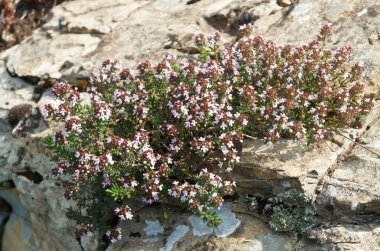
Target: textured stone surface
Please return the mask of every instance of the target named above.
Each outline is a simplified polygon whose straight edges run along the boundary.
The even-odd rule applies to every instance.
[[[145,222],[147,226],[144,230],[147,237],[143,242],[155,242],[159,240],[158,236],[163,234],[164,230],[160,223],[157,220],[153,221],[146,220]]]
[[[74,65],[80,63],[79,58],[89,54],[95,50],[100,42],[100,39],[89,34],[61,34],[52,32],[49,39],[47,39],[46,35],[41,31],[31,38],[26,40],[22,43],[11,49],[11,53],[6,57],[6,67],[12,74],[21,77],[26,77],[31,76],[42,77],[44,76],[49,77],[60,78],[64,72]]]
[[[169,251],[173,249],[174,244],[183,238],[189,230],[189,227],[185,225],[181,225],[177,226],[174,232],[169,235],[166,241],[166,243],[164,247],[160,248],[160,251]]]
[[[150,1],[117,0],[119,1],[110,1],[106,2],[102,1],[91,1],[91,4],[83,5],[83,2],[77,1],[69,2],[63,6],[57,7],[63,9],[62,13],[65,13],[60,17],[60,20],[66,27],[68,33],[79,33],[104,34],[112,32],[118,26],[122,25],[129,19],[129,15],[149,2]]]
[[[331,250],[347,250],[351,251],[360,250],[367,251],[378,250],[380,243],[380,222],[379,220],[367,225],[360,225],[346,224],[326,226],[314,229],[310,234],[309,239],[305,238],[298,243],[295,250],[320,250],[324,251]]]
[[[194,48],[191,41],[194,32],[208,33],[218,29],[222,31],[226,42],[233,40],[239,25],[250,22],[254,25],[256,34],[281,44],[290,43],[301,44],[315,37],[321,24],[331,21],[335,34],[332,41],[334,46],[349,44],[353,45],[355,59],[363,62],[366,68],[366,92],[375,92],[379,98],[380,74],[380,5],[377,0],[297,0],[255,0],[251,1],[237,0],[114,0],[110,1],[96,0],[72,0],[53,8],[50,20],[21,43],[0,54],[0,187],[3,182],[13,182],[17,191],[17,203],[9,202],[24,207],[26,212],[21,216],[14,208],[4,228],[3,250],[101,250],[105,248],[95,237],[82,237],[78,242],[74,235],[75,225],[64,216],[64,210],[71,204],[63,198],[61,183],[51,177],[52,162],[49,154],[41,143],[42,138],[57,124],[43,122],[37,111],[46,103],[52,101],[48,91],[41,89],[46,78],[74,79],[87,77],[89,72],[107,58],[119,59],[126,65],[133,68],[138,62],[146,59],[157,60],[165,53],[175,53],[181,59],[194,57]],[[379,106],[364,120],[364,128],[345,130],[344,134],[361,143],[366,149],[339,135],[317,146],[298,145],[284,140],[271,149],[261,141],[247,141],[243,149],[242,162],[231,175],[237,180],[239,195],[251,194],[266,198],[274,194],[290,188],[302,189],[317,201],[320,226],[298,243],[286,234],[273,232],[260,220],[246,214],[232,212],[230,208],[222,213],[227,221],[217,229],[210,229],[197,218],[176,208],[169,219],[161,220],[159,208],[151,207],[138,209],[138,216],[130,222],[118,224],[127,232],[136,234],[108,247],[108,251],[131,250],[325,250],[375,250],[380,246],[379,239],[379,172],[380,137]],[[8,113],[11,108],[22,104],[32,104],[34,113],[24,118],[13,128],[8,124]],[[150,236],[144,231],[148,226],[145,222],[157,222],[162,226],[162,233]],[[9,199],[9,188],[0,190],[0,197]],[[345,223],[336,225],[337,220]]]
[[[215,228],[208,227],[206,223],[205,224],[201,218],[195,216],[191,216],[188,220],[193,228],[193,236],[203,236],[208,235],[214,232],[217,237],[225,237],[233,234],[240,225],[241,221],[235,217],[235,215],[232,211],[233,204],[230,202],[225,202],[219,210],[216,210],[217,215],[222,219],[222,223]]]
[[[232,212],[233,204],[231,201],[227,201],[216,213],[221,217],[222,223],[215,228],[208,227],[200,218],[193,216],[187,212],[185,213],[177,208],[170,208],[171,212],[170,217],[166,220],[162,220],[161,213],[157,207],[143,208],[137,212],[137,216],[134,216],[131,222],[123,222],[118,225],[128,232],[135,233],[139,233],[141,237],[125,237],[120,241],[108,247],[107,251],[113,251],[126,249],[129,250],[139,250],[143,249],[148,250],[189,250],[193,246],[211,238],[234,236],[237,231],[238,233],[242,222],[236,214]],[[141,219],[145,219],[143,222]]]
[[[256,218],[245,214],[237,214],[242,223],[237,232],[226,238],[218,238],[216,237],[210,238],[208,242],[201,245],[194,250],[200,251],[213,250],[227,250],[238,251],[242,250],[247,251],[285,251],[292,250],[296,242],[289,234],[277,233],[270,230],[267,224]]]
[[[346,158],[340,162],[338,166],[324,184],[322,191],[317,200],[320,210],[320,214],[328,217],[351,218],[359,214],[368,214],[375,213],[380,215],[380,187],[379,183],[380,177],[380,130],[378,121],[371,126],[366,134],[360,141],[361,146],[357,145],[354,148]]]
[[[5,66],[4,62],[0,60],[0,91],[1,95],[0,104],[0,109],[4,109],[7,110],[13,107],[13,106],[28,102],[33,98],[34,86],[30,85],[21,79],[13,78],[9,75]]]
[[[29,242],[31,234],[31,226],[30,222],[27,217],[27,210],[22,203],[19,197],[19,192],[15,188],[11,189],[0,189],[0,197],[4,199],[12,208],[12,212],[9,217],[7,221],[4,229],[2,245],[2,250],[29,250],[30,246]]]
[[[305,191],[310,197],[316,197],[315,193],[321,180],[336,163],[339,156],[348,152],[355,143],[351,140],[347,139],[348,137],[359,138],[366,131],[366,127],[373,124],[380,114],[379,110],[380,104],[378,104],[363,122],[363,127],[359,129],[349,129],[344,131],[343,136],[337,135],[332,139],[326,141],[319,145],[309,146],[305,143],[299,143],[291,141],[283,140],[271,147],[260,140],[246,140],[244,144],[240,162],[233,172],[232,177],[237,183],[239,192],[267,198],[284,190],[294,188]]]

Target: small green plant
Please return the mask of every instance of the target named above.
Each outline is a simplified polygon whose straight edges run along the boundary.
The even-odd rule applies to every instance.
[[[301,234],[305,234],[315,223],[315,219],[316,209],[311,199],[306,196],[303,192],[294,189],[285,192],[269,199],[267,204],[264,209],[264,213],[269,216],[269,224],[272,229],[276,231],[281,231],[292,232]]]
[[[210,225],[216,226],[221,220],[213,211],[222,205],[224,195],[233,193],[235,181],[223,180],[221,173],[230,172],[239,159],[238,147],[246,135],[262,138],[269,143],[275,143],[280,137],[311,142],[322,141],[327,133],[345,127],[368,112],[373,104],[373,99],[362,94],[363,85],[358,81],[363,71],[362,65],[348,66],[352,52],[349,46],[333,49],[325,49],[325,43],[331,35],[331,26],[322,26],[320,38],[298,48],[290,45],[280,46],[259,37],[251,37],[252,27],[247,24],[240,29],[243,35],[239,41],[229,46],[219,46],[221,34],[217,32],[207,37],[201,34],[196,35],[194,40],[200,51],[199,59],[179,65],[173,56],[165,55],[157,65],[147,60],[139,64],[136,76],[118,62],[109,60],[104,61],[101,68],[92,75],[88,91],[91,95],[91,103],[83,104],[79,91],[64,83],[58,83],[52,89],[52,95],[58,99],[58,103],[47,104],[42,112],[45,118],[63,122],[64,130],[58,131],[45,139],[46,144],[60,160],[54,173],[70,177],[65,184],[65,197],[77,201],[77,208],[72,210],[70,214],[80,225],[79,233],[88,235],[96,230],[105,235],[113,242],[121,238],[121,229],[111,229],[114,215],[120,220],[131,220],[136,203],[176,202],[201,217]],[[277,230],[291,229],[303,232],[309,221],[295,215],[309,215],[305,199],[289,194],[272,200],[273,217],[270,224]],[[306,204],[304,208],[295,203],[297,198]],[[293,215],[293,208],[299,211]]]
[[[252,197],[249,204],[249,210],[253,211],[257,211],[259,206],[259,204],[256,198],[257,197]]]

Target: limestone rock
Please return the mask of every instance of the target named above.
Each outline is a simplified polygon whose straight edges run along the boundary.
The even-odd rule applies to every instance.
[[[60,34],[54,32],[50,34],[51,38],[47,39],[46,34],[42,31],[36,33],[31,37],[13,48],[13,52],[6,58],[6,67],[12,74],[21,77],[35,76],[38,77],[49,77],[60,78],[64,72],[72,66],[78,63],[80,58],[87,55],[95,50],[100,42],[100,39],[89,34]]]
[[[208,10],[204,17],[207,22],[212,26],[217,29],[231,34],[236,34],[240,26],[241,25],[253,22],[265,16],[271,15],[277,12],[282,9],[274,0],[266,1],[262,1],[259,0],[255,1],[219,1],[222,2],[214,5],[209,6]]]
[[[20,197],[23,205],[34,205],[32,206],[28,206],[28,218],[31,224],[31,235],[29,241],[30,245],[37,250],[45,251],[52,250],[81,250],[79,243],[75,237],[75,225],[66,218],[64,210],[70,207],[70,202],[64,199],[63,194],[63,189],[50,180],[45,180],[37,184],[27,178],[19,175],[14,181],[17,189],[20,193]]]
[[[350,224],[336,225],[321,227],[314,229],[309,237],[310,239],[304,239],[297,244],[295,250],[319,250],[323,251],[334,250],[359,250],[368,251],[377,250],[380,245],[380,225],[378,221],[368,225],[354,225]]]
[[[4,167],[6,164],[9,153],[11,149],[11,144],[9,143],[13,138],[11,132],[11,127],[8,122],[7,117],[7,111],[1,112],[1,109],[0,112],[0,182],[7,180],[9,175],[5,174]],[[1,115],[2,113],[5,115]]]
[[[116,251],[124,249],[133,250],[161,250],[165,251],[174,250],[187,250],[195,244],[203,245],[208,238],[233,236],[238,231],[242,221],[232,212],[233,204],[230,200],[223,204],[220,210],[215,211],[222,218],[222,223],[214,229],[206,225],[200,218],[193,216],[189,212],[184,212],[175,207],[171,208],[171,216],[166,220],[162,220],[158,207],[145,208],[141,208],[130,222],[121,222],[119,225],[122,229],[124,233],[132,233],[130,237],[124,237],[121,241],[109,246],[107,251]],[[145,219],[143,222],[141,219]]]
[[[156,242],[158,239],[157,235],[158,236],[162,234],[163,234],[164,230],[160,223],[157,220],[153,221],[146,220],[145,222],[147,226],[144,230],[146,234],[147,238],[143,240],[145,241],[143,242]]]
[[[4,61],[0,60],[0,92],[1,96],[0,103],[0,109],[4,110],[8,110],[17,105],[25,103],[31,102],[33,97],[34,87],[21,79],[17,78],[12,78],[8,73]]]
[[[11,148],[11,143],[13,139],[12,132],[12,128],[9,122],[13,120],[12,114],[9,118],[9,112],[11,108],[20,105],[24,105],[28,107],[34,106],[32,101],[33,97],[34,88],[33,86],[18,78],[12,78],[8,73],[4,62],[0,60],[0,128],[0,182],[8,180],[11,173],[3,168],[5,167]]]
[[[326,22],[332,22],[335,33],[332,39],[333,46],[351,44],[354,49],[354,59],[364,63],[366,70],[365,80],[366,92],[374,92],[380,98],[380,45],[378,37],[380,24],[380,6],[377,0],[346,1],[342,0],[301,0],[297,1],[273,0],[212,0],[208,1],[162,0],[123,0],[101,1],[73,0],[54,7],[46,24],[21,43],[0,54],[0,183],[13,182],[17,191],[17,205],[25,209],[22,218],[14,208],[4,232],[3,250],[46,250],[95,250],[104,248],[95,236],[91,238],[83,237],[79,242],[75,237],[75,224],[64,216],[64,212],[71,202],[64,200],[61,182],[51,177],[51,169],[54,165],[50,154],[41,143],[42,138],[58,125],[43,121],[36,108],[41,109],[44,104],[52,101],[48,91],[39,90],[42,94],[40,101],[34,85],[42,78],[87,78],[89,72],[107,58],[119,59],[127,66],[133,68],[142,60],[150,59],[157,62],[164,53],[177,54],[180,59],[192,59],[196,51],[191,43],[194,32],[208,33],[220,28],[223,32],[227,42],[232,41],[239,25],[253,22],[255,34],[282,44],[290,43],[301,44],[316,37],[319,27]],[[345,135],[364,145],[366,150],[340,135],[317,146],[309,146],[282,140],[272,150],[261,140],[245,142],[241,162],[231,175],[237,181],[239,195],[249,194],[267,198],[278,192],[292,188],[303,190],[316,199],[321,226],[298,243],[288,234],[272,232],[267,224],[252,216],[227,210],[223,214],[229,221],[218,230],[209,228],[197,218],[176,208],[167,220],[161,219],[159,209],[152,207],[140,208],[132,221],[119,224],[129,235],[122,241],[109,246],[108,251],[131,250],[297,250],[376,250],[380,245],[379,241],[380,231],[378,223],[379,207],[379,163],[378,158],[380,142],[378,133],[380,109],[379,104],[366,119],[361,129],[350,129],[343,131]],[[30,104],[36,115],[23,118],[13,130],[8,121],[8,113],[11,108],[21,104]],[[158,222],[164,231],[150,237],[144,229],[148,227],[147,222]],[[344,225],[328,225],[328,221],[343,221]],[[1,189],[0,197],[6,199],[10,196]]]
[[[356,145],[350,153],[338,166],[324,184],[322,191],[317,200],[320,210],[319,214],[329,217],[337,218],[356,218],[356,215],[368,214],[375,213],[380,214],[380,188],[379,184],[380,176],[380,145],[379,124],[377,120],[370,128],[361,141],[360,145]]]
[[[175,231],[170,234],[167,238],[166,243],[164,247],[160,248],[160,251],[169,251],[173,249],[174,244],[183,238],[189,230],[189,227],[185,225],[180,225],[176,227]]]
[[[193,229],[193,236],[201,236],[208,235],[214,232],[217,237],[225,237],[230,235],[234,233],[240,225],[241,221],[235,217],[235,215],[232,211],[233,204],[230,202],[225,202],[219,210],[216,210],[217,215],[222,219],[222,223],[218,225],[215,229],[208,227],[206,223],[200,218],[196,216],[192,216],[187,220],[190,222]]]
[[[2,250],[26,250],[30,249],[29,241],[31,234],[31,229],[30,222],[27,218],[27,209],[23,205],[19,197],[19,194],[17,190],[13,188],[5,190],[0,190],[0,195],[12,208],[12,212],[5,226],[3,235]]]
[[[131,0],[127,1],[123,0],[105,2],[103,1],[98,0],[90,2],[92,4],[83,5],[83,3],[79,1],[72,1],[58,7],[65,9],[60,13],[65,13],[62,16],[60,21],[65,24],[68,33],[80,33],[103,34],[110,33],[118,26],[123,24],[128,19],[129,15],[139,8],[144,6],[149,1],[135,1]]]
[[[270,230],[269,226],[260,220],[252,216],[245,214],[238,214],[237,217],[241,220],[242,224],[237,232],[227,238],[212,238],[206,243],[199,245],[195,250],[199,251],[214,250],[218,250],[220,251],[225,250],[238,251],[242,250],[251,251],[291,251],[297,240],[293,238],[290,235],[282,233],[277,233]]]

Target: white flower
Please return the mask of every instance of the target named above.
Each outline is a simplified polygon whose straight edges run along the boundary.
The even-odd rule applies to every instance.
[[[110,154],[108,154],[106,155],[108,163],[111,165],[115,164],[114,163],[113,158],[112,160],[112,155]]]
[[[345,105],[340,108],[340,112],[344,113],[345,112],[347,111],[347,106]]]

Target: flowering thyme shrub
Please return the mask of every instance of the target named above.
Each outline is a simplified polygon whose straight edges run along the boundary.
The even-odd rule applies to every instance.
[[[66,198],[77,201],[77,209],[69,212],[69,216],[75,219],[81,226],[80,234],[90,234],[95,230],[106,234],[112,242],[121,238],[121,229],[109,229],[114,221],[112,215],[121,220],[132,219],[134,210],[139,203],[151,204],[156,202],[176,201],[212,224],[217,224],[219,220],[212,210],[222,204],[224,195],[232,193],[235,185],[233,181],[223,180],[219,175],[224,171],[231,171],[235,163],[239,161],[238,145],[242,142],[244,133],[273,143],[282,136],[296,140],[307,139],[310,143],[324,138],[327,132],[343,127],[370,110],[373,100],[368,97],[361,97],[363,85],[358,81],[364,69],[357,63],[350,69],[348,63],[353,50],[347,46],[332,50],[323,48],[331,33],[331,27],[323,26],[319,39],[298,48],[290,45],[279,46],[260,37],[251,37],[251,26],[242,27],[243,37],[233,45],[222,48],[218,45],[220,32],[207,37],[199,34],[194,37],[201,53],[199,61],[189,61],[183,65],[178,65],[173,56],[167,55],[157,64],[147,61],[140,63],[136,77],[116,61],[104,61],[102,67],[92,75],[90,89],[91,103],[81,102],[81,94],[66,83],[59,83],[52,88],[52,94],[60,101],[59,105],[47,104],[43,112],[46,118],[64,122],[64,129],[46,138],[45,142],[60,160],[55,172],[66,175]]]

